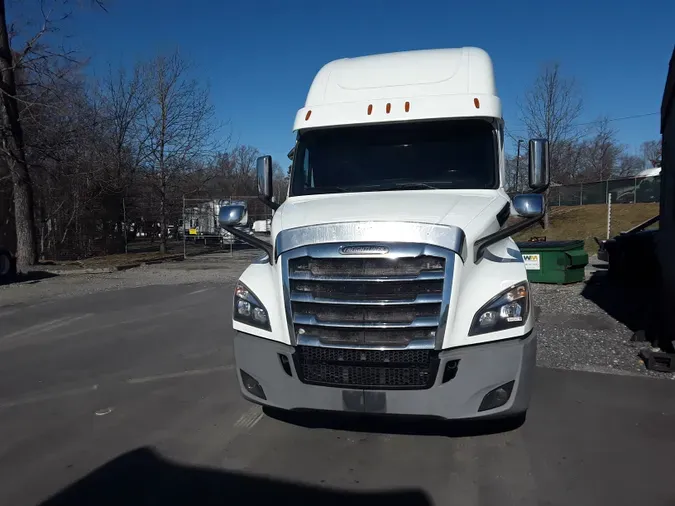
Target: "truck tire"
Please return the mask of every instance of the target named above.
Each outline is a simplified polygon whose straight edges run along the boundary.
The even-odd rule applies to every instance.
[[[9,282],[15,278],[16,272],[16,263],[14,258],[8,250],[4,249],[0,249],[0,283],[5,283]]]

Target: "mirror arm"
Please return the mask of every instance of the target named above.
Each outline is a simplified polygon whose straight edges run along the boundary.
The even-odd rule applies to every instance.
[[[514,234],[524,230],[538,223],[543,218],[544,214],[533,217],[524,219],[508,227],[501,229],[494,233],[477,240],[474,244],[474,263],[478,263],[482,257],[487,247],[508,237]]]
[[[260,195],[259,198],[264,204],[273,210],[277,210],[280,206],[281,205],[277,203],[272,201],[272,200]]]
[[[271,244],[267,242],[245,233],[239,230],[232,226],[222,226],[223,229],[250,245],[263,251],[268,255],[269,263],[273,265],[273,248]]]

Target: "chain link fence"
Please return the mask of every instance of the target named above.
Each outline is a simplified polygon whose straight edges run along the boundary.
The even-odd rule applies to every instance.
[[[232,253],[236,250],[250,248],[245,242],[221,228],[218,221],[220,207],[231,204],[240,204],[245,206],[246,211],[237,229],[244,233],[256,236],[263,239],[270,234],[272,215],[271,209],[261,202],[257,196],[221,196],[223,197],[193,198],[183,198],[183,207],[182,218],[174,230],[169,229],[169,233],[182,242],[184,256],[192,256],[205,253],[224,252]]]
[[[660,175],[652,177],[635,177],[569,185],[551,186],[549,193],[549,202],[551,206],[573,206],[593,204],[606,204],[608,200],[608,195],[611,194],[612,204],[631,203],[643,203],[660,202]]]

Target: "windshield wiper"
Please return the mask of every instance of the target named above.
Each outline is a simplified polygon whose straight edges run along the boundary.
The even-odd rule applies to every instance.
[[[319,194],[324,193],[343,192],[347,192],[352,191],[346,188],[338,186],[321,186],[319,187],[309,187],[305,189],[306,194]]]
[[[385,190],[410,189],[438,189],[438,187],[427,183],[421,182],[404,182],[400,183],[396,183],[389,187],[389,186],[381,189]]]

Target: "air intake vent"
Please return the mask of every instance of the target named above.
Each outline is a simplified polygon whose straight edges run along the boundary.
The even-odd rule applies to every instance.
[[[318,385],[370,389],[423,389],[431,387],[434,383],[438,367],[437,353],[431,350],[362,350],[329,348],[305,346],[298,346],[295,354],[296,368],[299,372],[301,381],[305,383]]]

